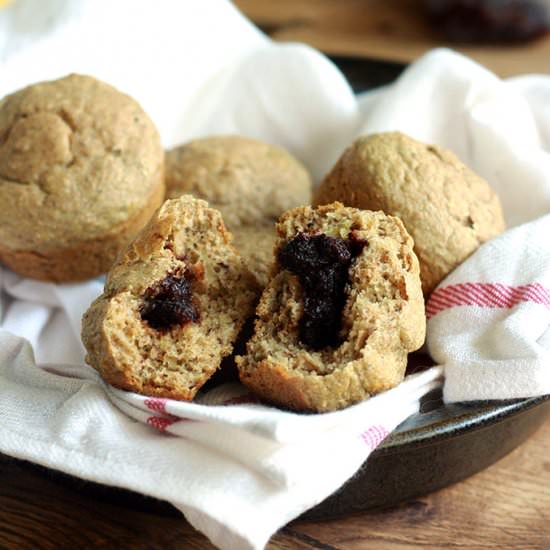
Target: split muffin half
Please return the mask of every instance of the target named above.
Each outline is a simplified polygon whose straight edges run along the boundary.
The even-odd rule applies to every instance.
[[[277,224],[278,235],[274,274],[263,293],[256,312],[255,332],[248,344],[246,355],[237,358],[241,381],[266,400],[292,409],[308,411],[328,411],[342,408],[397,385],[404,377],[408,353],[419,348],[424,342],[426,325],[418,261],[413,251],[413,241],[399,219],[380,212],[364,211],[335,203],[325,206],[296,208],[285,213]]]
[[[231,235],[225,228],[220,212],[208,207],[207,202],[185,195],[180,198],[166,201],[143,231],[128,248],[109,273],[103,294],[95,300],[83,318],[82,338],[87,351],[86,361],[109,383],[120,388],[148,395],[190,400],[219,366],[222,359],[232,351],[233,343],[246,318],[252,314],[258,291],[255,280],[231,244]]]

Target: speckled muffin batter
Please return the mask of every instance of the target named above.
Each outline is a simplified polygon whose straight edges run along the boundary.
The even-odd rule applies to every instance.
[[[347,205],[365,209],[380,210],[400,218],[413,238],[419,262],[424,294],[428,295],[446,275],[461,263],[485,241],[501,233],[505,227],[501,206],[498,198],[487,182],[470,170],[451,152],[439,147],[422,143],[399,132],[378,134],[359,138],[347,149],[321,184],[314,198],[314,204],[319,205],[338,200]]]
[[[95,276],[108,270],[120,251],[145,224],[164,198],[164,156],[157,129],[136,101],[106,84],[88,76],[71,75],[61,79],[32,85],[4,98],[0,103],[0,247],[0,261],[21,275],[49,281],[76,281]]]
[[[296,208],[284,214],[277,225],[276,263],[273,276],[264,291],[257,309],[254,335],[248,343],[246,355],[236,358],[241,381],[265,400],[297,410],[324,411],[339,409],[397,385],[403,379],[408,353],[422,346],[425,335],[424,305],[417,259],[413,251],[413,242],[399,219],[380,212],[362,211],[335,203],[327,206]]]
[[[82,338],[87,351],[86,361],[97,370],[108,383],[120,388],[150,395],[190,400],[220,365],[222,359],[232,351],[233,344],[245,320],[253,313],[257,292],[255,280],[231,244],[231,235],[227,232],[219,212],[208,207],[207,203],[185,195],[178,199],[166,201],[108,274],[104,292],[91,306],[84,316],[82,326]]]
[[[271,257],[275,236],[274,225],[278,217],[290,208],[311,203],[311,179],[303,165],[283,148],[252,139],[239,136],[214,136],[193,141],[169,151],[166,157],[166,173],[167,195],[170,199],[186,192],[208,201],[211,206],[220,210],[228,227],[235,235],[235,245],[249,262],[260,283],[266,285],[268,268],[262,263],[257,261],[259,255],[262,259]],[[254,238],[254,228],[257,228],[258,238]]]
[[[274,253],[274,249],[276,238],[275,223],[268,225],[246,225],[240,226],[232,231],[234,239],[233,243],[245,261],[249,270],[253,273],[257,280],[260,288],[264,288],[269,279],[270,274],[273,267]]]

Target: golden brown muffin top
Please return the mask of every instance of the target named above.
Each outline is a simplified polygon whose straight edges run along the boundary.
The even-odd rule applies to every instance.
[[[45,252],[71,246],[80,241],[97,238],[121,224],[144,208],[153,193],[163,169],[163,154],[158,133],[154,125],[137,102],[109,85],[87,76],[71,75],[57,80],[34,84],[4,98],[0,103],[0,230],[0,243],[8,248]]]
[[[309,204],[311,197],[311,179],[303,165],[285,150],[279,147],[256,140],[239,136],[216,136],[196,140],[167,152],[166,171],[167,197],[174,198],[186,193],[207,200],[212,207],[220,210],[227,225],[232,230],[242,225],[273,223],[281,213],[295,206]]]
[[[347,205],[365,209],[380,210],[400,218],[414,240],[416,253],[419,260],[424,292],[427,296],[447,274],[476,250],[481,243],[501,233],[505,227],[501,206],[497,195],[487,182],[467,167],[451,152],[439,146],[424,144],[397,131],[360,137],[345,151],[331,171],[323,180],[314,198],[314,204],[319,205],[338,200]]]

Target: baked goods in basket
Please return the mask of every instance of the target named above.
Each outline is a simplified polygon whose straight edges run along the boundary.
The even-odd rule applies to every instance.
[[[4,98],[0,104],[0,261],[23,276],[58,282],[83,280],[108,271],[120,251],[145,224],[164,198],[164,155],[157,129],[137,102],[109,85],[87,76],[72,75],[61,79],[32,85]]]
[[[225,227],[219,212],[208,207],[206,202],[185,195],[177,199],[166,201],[146,227],[124,253],[109,273],[103,294],[95,300],[83,317],[82,338],[87,351],[87,362],[97,370],[107,382],[117,387],[149,395],[189,400],[220,365],[221,360],[232,351],[232,346],[243,323],[253,312],[257,291],[255,280],[231,244],[231,237]]]
[[[281,217],[277,225],[276,263],[273,276],[263,293],[258,307],[254,335],[248,343],[246,355],[236,358],[241,381],[265,400],[294,409],[308,411],[327,411],[341,408],[396,385],[403,379],[408,353],[419,348],[424,341],[425,327],[424,305],[417,259],[413,251],[413,242],[400,220],[380,212],[362,211],[336,203],[315,208],[303,207],[290,210]]]
[[[400,218],[413,238],[419,262],[424,294],[428,295],[447,274],[460,264],[484,242],[501,233],[505,227],[500,201],[487,182],[473,172],[452,153],[440,147],[424,144],[398,132],[392,132],[360,137],[345,151],[329,174],[325,177],[315,195],[314,205],[326,204],[336,200],[353,207],[382,211]]]
[[[208,201],[211,206],[220,210],[227,226],[234,235],[236,247],[246,259],[251,269],[261,284],[266,284],[273,254],[275,236],[274,225],[278,217],[290,208],[311,203],[311,179],[303,165],[283,148],[245,137],[228,135],[198,139],[167,152],[166,167],[167,198],[173,198],[188,193]]]

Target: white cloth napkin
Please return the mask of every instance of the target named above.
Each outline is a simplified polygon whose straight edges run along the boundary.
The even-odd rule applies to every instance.
[[[415,137],[449,147],[491,182],[502,198],[509,226],[526,223],[550,211],[550,77],[523,77],[504,82],[472,62],[449,51],[434,51],[417,62],[393,85],[357,101],[340,72],[319,53],[303,45],[274,45],[223,0],[156,1],[118,0],[18,0],[0,12],[0,96],[31,82],[80,71],[107,80],[138,99],[156,122],[166,147],[206,133],[240,133],[283,145],[303,160],[318,180],[358,133],[400,129]],[[439,383],[440,367],[412,377],[393,390],[344,411],[322,415],[299,415],[260,406],[239,385],[218,388],[191,404],[148,398],[109,388],[85,365],[79,337],[81,313],[101,290],[100,280],[74,285],[54,285],[23,279],[0,267],[0,451],[94,481],[128,488],[172,502],[220,548],[261,548],[276,529],[326,497],[352,475],[386,434],[417,409],[419,397]],[[490,309],[469,305],[442,308],[441,302],[430,301],[429,350],[449,371],[444,393],[450,399],[502,398],[548,393],[548,314],[537,300],[513,299],[508,306]],[[548,255],[544,253],[545,219],[521,226],[485,246],[443,283],[433,296],[455,285],[474,283],[528,287],[522,296],[539,296],[547,281]],[[538,308],[533,332],[520,315],[524,307]],[[510,329],[503,329],[498,316],[481,323],[478,314],[508,314]],[[498,380],[497,368],[505,366],[508,384],[487,383],[486,379]],[[454,327],[465,307],[471,321]],[[478,324],[484,331],[473,334]]]
[[[427,305],[427,313],[430,319],[427,341],[430,353],[437,362],[445,366],[446,381],[443,396],[448,401],[459,401],[518,398],[550,393],[550,247],[548,241],[550,234],[550,214],[533,222],[522,225],[485,244],[466,262],[454,271],[431,296]]]
[[[86,479],[128,488],[169,501],[182,510],[188,520],[221,548],[261,548],[277,529],[336,490],[358,469],[371,452],[403,419],[417,411],[419,397],[436,386],[440,371],[435,368],[410,377],[407,382],[384,394],[338,413],[307,415],[284,412],[254,403],[245,404],[247,395],[240,385],[219,388],[204,396],[201,403],[183,403],[162,399],[150,399],[105,386],[91,368],[79,365],[51,365],[35,366],[30,346],[22,339],[0,330],[1,363],[0,368],[0,450],[15,457],[27,459]]]

